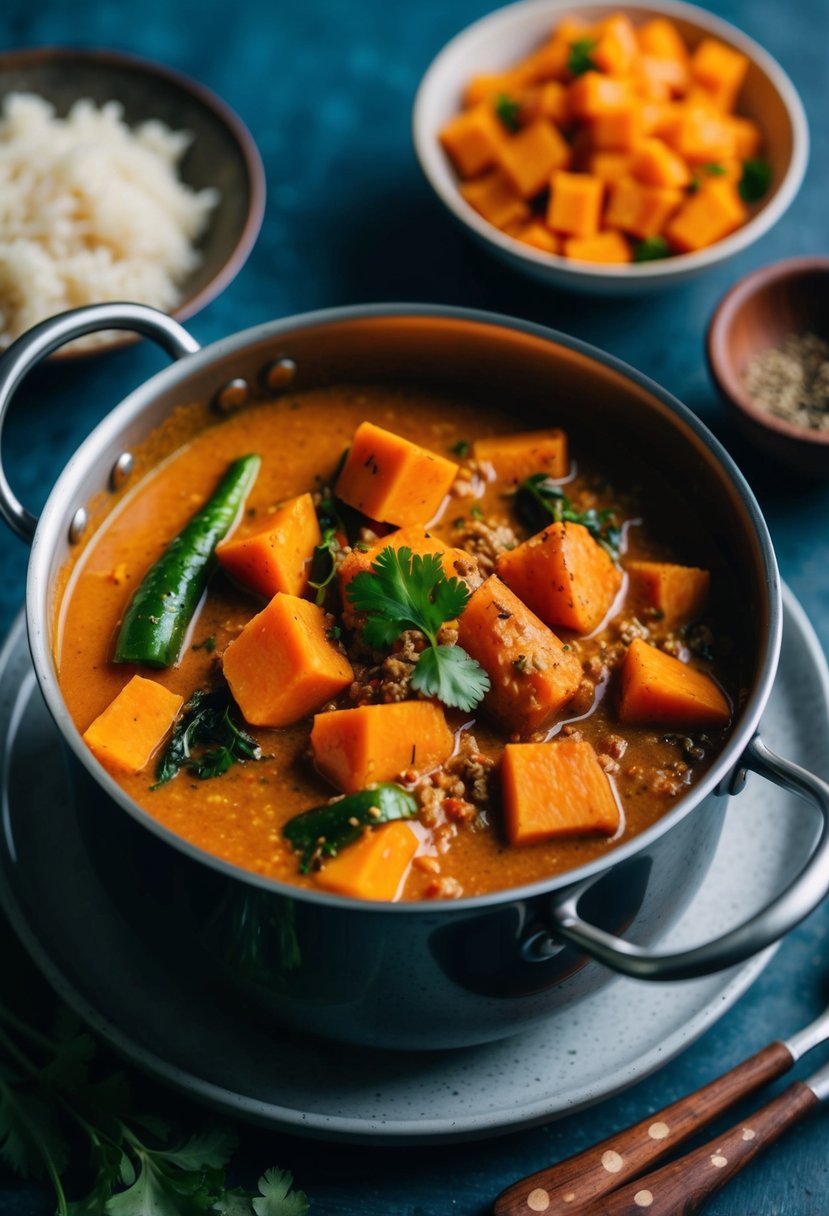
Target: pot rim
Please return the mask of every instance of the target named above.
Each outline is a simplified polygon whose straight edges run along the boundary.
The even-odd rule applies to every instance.
[[[524,319],[482,310],[443,305],[388,303],[335,307],[262,323],[221,339],[159,371],[128,394],[86,437],[70,458],[53,487],[39,519],[31,547],[26,588],[26,621],[34,669],[45,702],[67,745],[107,795],[141,825],[192,860],[250,886],[276,894],[353,913],[433,916],[458,915],[559,892],[586,882],[644,850],[695,809],[712,792],[728,793],[723,780],[734,770],[756,729],[777,671],[782,635],[781,584],[770,534],[753,492],[731,456],[691,409],[650,378],[614,356],[582,340]],[[63,543],[67,525],[66,504],[75,502],[75,486],[98,454],[115,442],[126,424],[141,414],[159,393],[175,388],[196,373],[256,342],[332,324],[413,316],[460,321],[513,330],[568,349],[610,369],[647,391],[697,436],[739,496],[755,534],[764,568],[768,622],[767,637],[762,641],[754,687],[742,711],[741,722],[703,779],[672,809],[644,831],[605,855],[577,868],[524,885],[438,903],[417,901],[385,902],[362,901],[297,886],[250,871],[210,853],[167,828],[126,793],[92,755],[65,707],[52,657],[48,567],[53,551]]]

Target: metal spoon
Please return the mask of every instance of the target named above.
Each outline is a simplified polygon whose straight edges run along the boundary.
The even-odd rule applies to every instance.
[[[651,1186],[624,1187],[620,1195],[632,1190],[630,1207],[593,1206],[593,1202],[633,1180],[733,1105],[788,1070],[810,1050],[829,1039],[829,1009],[825,1009],[815,1021],[786,1040],[772,1043],[722,1076],[649,1117],[573,1157],[531,1175],[511,1185],[494,1201],[493,1216],[535,1216],[539,1213],[639,1212],[648,1204],[635,1204],[635,1192],[644,1189],[651,1194],[650,1212],[676,1212],[684,1207],[657,1207]],[[763,1127],[751,1125],[757,1136],[744,1138],[741,1151],[720,1152],[731,1168],[712,1167],[711,1177],[719,1186],[791,1123],[829,1095],[829,1065],[806,1083],[796,1083],[762,1111]],[[781,1128],[773,1135],[764,1118],[773,1108]],[[697,1177],[694,1158],[704,1150],[696,1150],[682,1161]],[[675,1162],[653,1176],[652,1181],[676,1168]],[[726,1146],[736,1129],[715,1143]],[[707,1145],[709,1159],[714,1151]]]

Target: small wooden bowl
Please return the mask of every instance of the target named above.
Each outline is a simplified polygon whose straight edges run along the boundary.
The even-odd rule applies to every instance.
[[[122,104],[125,122],[132,127],[150,119],[159,119],[174,131],[188,130],[194,138],[178,166],[181,182],[197,191],[205,187],[217,187],[221,197],[196,245],[201,261],[180,285],[180,302],[170,313],[178,320],[187,319],[206,306],[232,281],[247,259],[261,227],[265,201],[265,174],[254,140],[241,120],[221,99],[199,83],[165,66],[116,51],[67,47],[44,47],[0,53],[0,103],[9,92],[35,93],[53,105],[58,116],[65,116],[74,102],[86,97],[99,107],[111,99]],[[115,332],[107,343],[87,350],[72,345],[52,357],[59,359],[90,356],[139,340],[133,335]]]
[[[707,352],[711,373],[736,423],[747,437],[765,452],[793,470],[813,476],[829,475],[829,433],[797,426],[755,405],[741,381],[749,359],[765,350],[778,345],[788,334],[810,332],[829,341],[829,257],[809,256],[782,261],[761,269],[738,281],[721,301],[710,323],[707,341]]]

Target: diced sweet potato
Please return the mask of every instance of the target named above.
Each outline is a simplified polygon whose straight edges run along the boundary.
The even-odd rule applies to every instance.
[[[554,523],[512,550],[501,554],[496,563],[496,573],[547,625],[568,628],[582,634],[590,633],[601,623],[610,609],[622,582],[622,575],[607,553],[593,538],[583,525],[572,523]]]
[[[749,119],[738,115],[729,115],[726,119],[726,125],[733,132],[735,139],[735,156],[738,162],[757,157],[762,145],[762,134],[756,123]]]
[[[400,526],[427,523],[437,512],[456,477],[458,466],[453,462],[370,422],[363,422],[357,429],[344,465],[337,480],[336,493],[344,501],[373,519]]]
[[[255,725],[276,727],[288,725],[300,719],[343,690],[355,678],[348,660],[328,638],[326,619],[322,609],[309,601],[278,592],[260,613],[253,617],[225,650],[222,661],[224,673],[234,698],[247,721]]]
[[[525,736],[547,726],[574,695],[582,679],[581,663],[560,640],[496,575],[488,578],[471,597],[459,621],[459,644],[480,663],[490,677],[491,687],[484,700],[484,707],[506,730]]]
[[[691,183],[691,173],[686,163],[663,141],[655,137],[649,137],[640,142],[632,159],[630,175],[640,182],[652,186],[676,189],[683,189]]]
[[[110,704],[91,724],[83,734],[84,740],[100,763],[112,772],[134,774],[144,769],[165,738],[183,702],[183,697],[173,693],[156,681],[134,675]]]
[[[516,192],[499,168],[475,180],[463,183],[460,188],[461,195],[481,216],[499,229],[506,230],[527,222],[531,216],[530,206]]]
[[[534,221],[520,228],[515,234],[516,239],[546,253],[557,254],[560,250],[560,241],[541,221]]]
[[[473,449],[475,460],[481,464],[491,466],[499,482],[516,486],[532,474],[543,473],[554,479],[566,477],[570,467],[567,438],[566,433],[556,427],[544,430],[517,433],[476,440]]]
[[[485,73],[476,75],[469,80],[464,89],[463,96],[463,104],[465,109],[473,108],[484,102],[490,103],[490,108],[500,95],[511,95],[523,86],[519,76],[514,72],[506,71],[499,73]]]
[[[502,796],[507,836],[512,845],[525,845],[551,840],[598,834],[614,835],[620,825],[620,811],[610,782],[589,742],[567,738],[544,743],[521,743],[506,745],[501,771]]]
[[[393,901],[398,897],[410,864],[419,846],[418,837],[410,825],[403,821],[394,821],[375,828],[368,829],[362,838],[325,863],[314,876],[318,885],[333,893],[366,900]]]
[[[641,605],[657,610],[664,625],[670,629],[697,618],[706,607],[711,576],[707,570],[670,563],[646,561],[630,561],[626,567],[629,580],[630,595],[636,605]]]
[[[677,190],[645,185],[627,177],[609,185],[609,197],[605,215],[605,223],[612,228],[617,228],[635,237],[643,239],[660,233],[671,216],[682,205],[683,193]]]
[[[708,246],[735,231],[747,218],[747,210],[738,193],[735,183],[721,177],[704,181],[697,193],[688,198],[666,227],[665,234],[674,248],[682,252],[691,252]]]
[[[615,181],[630,174],[632,158],[628,153],[616,151],[599,151],[592,154],[589,161],[589,171],[591,175],[607,183]]]
[[[568,105],[571,118],[589,120],[631,105],[633,98],[632,88],[628,81],[614,79],[594,71],[587,71],[574,80],[568,89]]]
[[[270,598],[279,591],[300,597],[306,590],[314,548],[320,543],[321,535],[315,508],[310,494],[306,493],[288,501],[268,517],[267,524],[254,533],[239,539],[234,538],[218,546],[217,555],[222,566],[233,578],[260,595]]]
[[[495,165],[500,147],[507,139],[506,130],[489,103],[482,103],[457,115],[448,121],[439,132],[439,139],[462,177],[473,177]]]
[[[537,106],[538,114],[561,126],[566,123],[568,115],[567,87],[560,81],[553,80],[540,85]]]
[[[633,260],[630,245],[620,233],[612,231],[603,231],[591,237],[567,239],[564,244],[564,255],[569,259],[608,264],[625,264]]]
[[[718,685],[706,674],[639,639],[635,639],[628,648],[621,671],[621,691],[619,703],[619,718],[623,723],[635,725],[654,725],[687,729],[724,727],[732,715],[729,703]]]
[[[503,143],[498,154],[498,162],[504,175],[517,194],[524,199],[529,199],[542,190],[553,171],[568,166],[572,157],[569,145],[553,124],[546,119],[540,118],[525,127]]]
[[[699,44],[691,57],[690,68],[692,79],[712,95],[723,110],[729,111],[733,108],[749,66],[748,58],[740,52],[713,38],[705,38]]]
[[[454,740],[441,708],[430,701],[407,701],[398,703],[368,705],[316,714],[310,736],[316,769],[344,793],[356,792],[374,783],[396,780],[407,771],[428,772],[446,760],[452,753]]]
[[[565,235],[585,237],[594,235],[599,229],[605,183],[588,174],[572,173],[561,170],[552,175],[550,186],[551,190],[546,221],[551,228]]]
[[[602,72],[618,77],[623,77],[627,75],[632,66],[638,50],[636,35],[631,19],[625,14],[617,13],[601,21],[596,27],[596,43],[589,53],[592,61]]]
[[[704,164],[733,158],[736,154],[737,136],[727,117],[703,106],[690,104],[683,108],[676,123],[664,131],[663,137],[681,157],[693,164]]]
[[[673,59],[687,64],[689,56],[683,37],[674,23],[665,17],[656,17],[644,23],[636,32],[638,44],[643,53],[662,59]]]
[[[675,59],[643,55],[637,63],[635,79],[637,90],[641,96],[652,100],[667,101],[674,97],[683,95],[687,87],[689,74],[687,64]]]
[[[643,106],[637,102],[627,107],[599,115],[591,124],[589,134],[591,147],[598,149],[632,152],[644,135]]]
[[[365,550],[353,549],[340,564],[338,575],[345,623],[351,628],[358,619],[350,605],[347,594],[347,587],[355,575],[363,571],[369,571],[380,553],[387,547],[397,550],[406,546],[415,554],[424,555],[434,553],[443,553],[441,565],[447,578],[457,577],[465,581],[464,574],[468,575],[473,583],[479,580],[475,558],[463,550],[449,546],[446,542],[428,534],[422,526],[414,526],[400,529],[381,538]]]

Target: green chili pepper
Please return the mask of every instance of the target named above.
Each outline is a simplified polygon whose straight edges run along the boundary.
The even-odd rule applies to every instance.
[[[165,551],[144,576],[129,605],[119,632],[114,658],[116,662],[131,662],[158,668],[168,667],[177,662],[186,632],[213,569],[215,549],[231,528],[259,471],[262,459],[257,455],[247,455],[234,462],[228,469],[213,495],[170,543]]]
[[[418,808],[415,798],[395,783],[378,783],[375,787],[359,791],[334,802],[303,812],[289,820],[283,828],[283,834],[297,852],[301,853],[299,872],[308,873],[315,858],[335,857],[341,849],[357,841],[366,829],[399,819],[408,819],[415,816]]]

